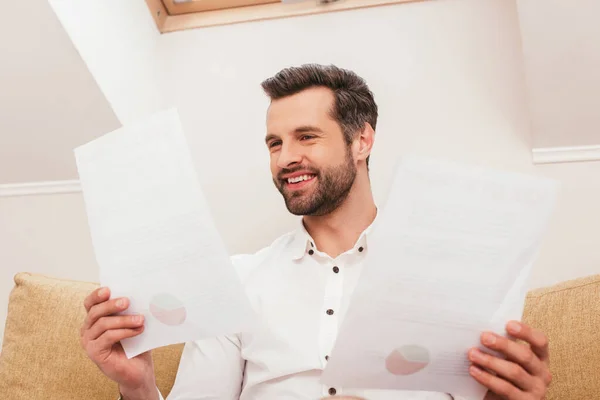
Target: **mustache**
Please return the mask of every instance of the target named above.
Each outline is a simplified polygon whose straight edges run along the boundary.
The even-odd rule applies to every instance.
[[[311,174],[314,175],[318,175],[319,173],[318,171],[312,168],[304,166],[296,166],[298,167],[290,168],[285,168],[280,171],[276,177],[280,180],[284,180],[283,175],[290,174],[292,174],[299,171],[306,171]]]

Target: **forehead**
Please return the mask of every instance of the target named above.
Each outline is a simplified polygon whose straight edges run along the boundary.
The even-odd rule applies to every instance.
[[[296,94],[272,101],[267,113],[267,126],[270,132],[274,133],[294,130],[297,126],[316,125],[334,122],[330,115],[334,100],[333,92],[329,88],[318,87],[314,88],[310,88]]]

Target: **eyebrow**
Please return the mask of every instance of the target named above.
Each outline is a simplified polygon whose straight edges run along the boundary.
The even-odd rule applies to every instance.
[[[294,129],[294,133],[298,134],[299,133],[313,132],[318,133],[323,133],[322,129],[319,128],[315,126],[305,125],[304,126],[296,127],[298,128]],[[265,143],[269,143],[272,140],[281,138],[278,135],[274,134],[268,134],[265,138]]]
[[[304,125],[306,126],[301,126],[295,129],[294,132],[297,133],[314,132],[323,133],[323,131],[319,128],[314,126]]]

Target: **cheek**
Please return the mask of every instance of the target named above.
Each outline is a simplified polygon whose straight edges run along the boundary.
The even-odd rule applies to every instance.
[[[340,148],[326,147],[315,147],[311,153],[306,157],[307,161],[312,165],[317,166],[324,166],[322,167],[340,165],[347,156],[347,148],[345,147],[341,149]]]
[[[329,163],[332,159],[337,157],[337,152],[335,149],[322,145],[316,145],[306,149],[304,154],[304,158],[308,164],[313,165],[325,165]]]
[[[277,164],[278,159],[276,154],[270,154],[270,169],[273,177],[276,177],[279,171]]]

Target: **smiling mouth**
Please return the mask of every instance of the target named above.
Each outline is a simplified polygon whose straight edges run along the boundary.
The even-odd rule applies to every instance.
[[[301,175],[296,177],[292,177],[285,180],[284,180],[286,187],[293,190],[298,189],[300,189],[312,182],[316,176],[317,175],[311,174],[304,174],[306,175]]]

